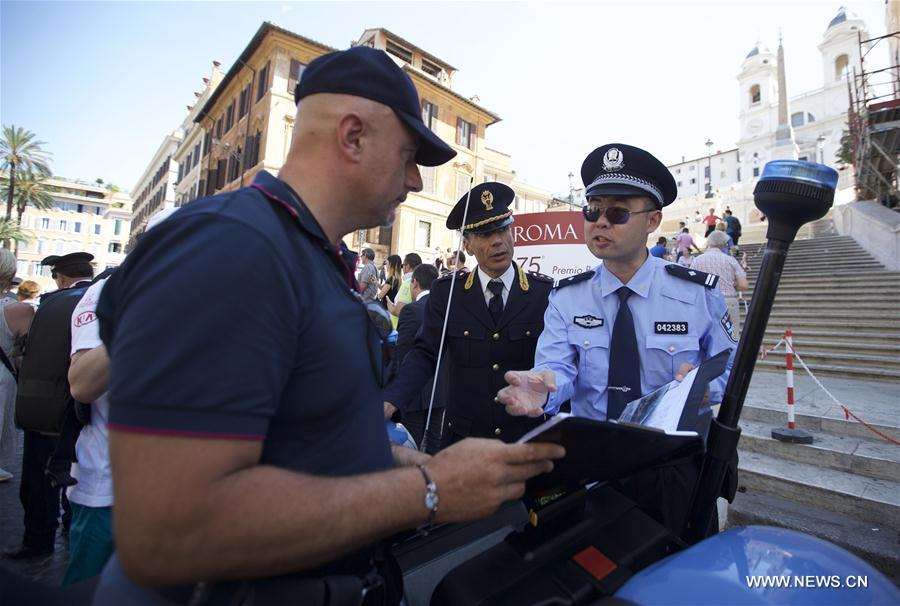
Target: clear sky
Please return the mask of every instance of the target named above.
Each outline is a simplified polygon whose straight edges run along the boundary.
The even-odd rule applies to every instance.
[[[52,153],[54,174],[91,181],[100,177],[130,191],[166,135],[181,124],[215,58],[226,72],[264,20],[338,48],[345,48],[367,28],[384,27],[457,67],[453,89],[466,96],[479,95],[481,104],[504,119],[487,130],[487,145],[511,154],[519,177],[557,193],[568,193],[568,172],[578,173],[584,156],[602,143],[617,141],[645,147],[667,163],[707,154],[704,142],[711,137],[717,150],[733,148],[738,137],[738,94],[736,76],[746,54],[759,39],[775,51],[780,29],[784,35],[789,95],[821,87],[823,71],[817,46],[840,1],[774,2],[646,2],[634,1],[582,3],[515,2],[0,2],[0,120],[34,131]],[[845,3],[866,22],[871,37],[885,34],[884,0]],[[883,63],[883,49],[875,57]]]

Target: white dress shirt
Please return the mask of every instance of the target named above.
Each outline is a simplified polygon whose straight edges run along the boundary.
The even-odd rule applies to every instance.
[[[499,278],[502,282],[504,287],[501,295],[505,307],[515,275],[515,266],[511,263],[509,267]],[[477,270],[479,279],[485,298],[485,303],[489,306],[493,293],[488,290],[488,284],[492,278],[485,273],[479,266]]]

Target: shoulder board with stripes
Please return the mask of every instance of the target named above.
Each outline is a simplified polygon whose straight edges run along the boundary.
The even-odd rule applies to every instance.
[[[453,272],[445,272],[440,275],[435,281],[439,281],[450,280],[453,276]],[[456,272],[457,280],[466,278],[468,272],[464,270],[457,270]]]
[[[554,279],[550,276],[536,272],[528,271],[527,273],[529,277],[539,281],[553,283]]]
[[[699,284],[711,289],[715,287],[719,279],[717,275],[704,272],[680,265],[670,264],[664,268],[670,275]]]
[[[564,287],[572,285],[589,279],[595,274],[595,270],[590,270],[579,274],[558,280],[559,281],[555,287],[555,289],[560,289]]]

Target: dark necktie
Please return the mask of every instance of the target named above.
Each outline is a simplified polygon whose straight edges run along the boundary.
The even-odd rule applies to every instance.
[[[633,319],[627,301],[632,292],[628,287],[624,286],[616,291],[620,303],[613,330],[610,348],[607,400],[607,420],[619,418],[627,403],[641,396],[640,369],[640,361]]]
[[[502,300],[503,284],[501,280],[491,280],[487,286],[488,289],[493,295],[489,302],[488,308],[495,324],[498,323],[502,315],[503,309],[503,298]]]

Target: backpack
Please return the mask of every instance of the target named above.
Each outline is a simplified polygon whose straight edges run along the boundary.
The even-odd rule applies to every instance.
[[[60,434],[67,414],[75,404],[70,392],[67,375],[69,369],[71,341],[71,315],[89,285],[60,290],[44,297],[32,321],[23,351],[22,361],[19,369],[15,413],[16,425],[23,429],[53,435]]]

